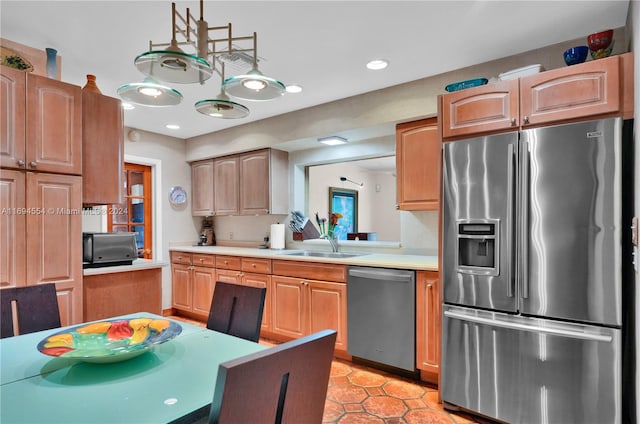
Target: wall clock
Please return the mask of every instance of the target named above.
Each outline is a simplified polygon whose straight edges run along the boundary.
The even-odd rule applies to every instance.
[[[169,195],[169,199],[171,204],[176,206],[180,206],[185,204],[187,200],[187,194],[184,188],[180,186],[175,186],[170,189]]]

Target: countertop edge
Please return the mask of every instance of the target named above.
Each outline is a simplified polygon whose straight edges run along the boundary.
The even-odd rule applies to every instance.
[[[168,262],[145,259],[136,259],[132,265],[123,265],[106,267],[88,268],[83,269],[83,276],[99,275],[126,272],[131,272],[160,268],[161,268],[170,264]]]
[[[438,272],[438,256],[394,254],[382,253],[365,253],[361,256],[344,258],[308,257],[287,255],[285,250],[279,250],[237,247],[213,246],[172,246],[168,250],[182,252],[206,254],[266,258],[274,260],[287,260],[303,262],[333,263],[338,264],[379,267],[417,270]]]

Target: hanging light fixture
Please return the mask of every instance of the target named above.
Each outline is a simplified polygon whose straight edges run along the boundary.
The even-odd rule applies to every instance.
[[[226,93],[237,98],[254,101],[265,101],[274,99],[281,96],[285,93],[286,87],[283,83],[275,79],[265,76],[258,70],[257,61],[257,35],[254,31],[253,38],[254,46],[253,65],[252,70],[246,74],[228,78],[224,80],[222,85]]]
[[[146,77],[142,83],[132,83],[123,85],[117,89],[117,94],[124,100],[128,102],[146,106],[156,107],[171,106],[180,104],[183,98],[182,94],[178,91],[170,87],[158,83],[150,77]]]
[[[221,93],[214,99],[202,100],[195,103],[195,107],[198,112],[217,117],[228,118],[239,118],[247,116],[250,111],[245,106],[229,100],[229,96],[245,100],[262,101],[274,99],[284,94],[286,87],[281,81],[263,75],[258,69],[257,44],[257,35],[254,31],[253,36],[233,37],[231,23],[225,26],[209,27],[203,16],[204,0],[200,0],[200,19],[196,21],[186,8],[186,19],[176,11],[175,3],[172,3],[172,38],[170,43],[159,44],[150,42],[149,51],[136,57],[135,66],[144,74],[160,81],[176,83],[203,83],[215,73],[221,76]],[[225,79],[218,63],[252,63],[252,69],[244,75],[235,76]],[[210,37],[210,33],[218,33],[224,30],[228,32],[226,36]],[[184,53],[183,46],[195,50],[197,54]],[[238,47],[236,43],[241,44],[253,41],[252,47]],[[225,47],[217,48],[221,42]],[[181,36],[181,42],[176,37]]]
[[[221,91],[217,97],[213,99],[201,100],[195,103],[195,109],[199,112],[208,116],[226,119],[234,119],[243,118],[249,115],[249,109],[243,105],[232,101],[229,98],[226,94],[223,87],[221,87]],[[221,77],[224,81],[224,64],[223,62]]]
[[[150,42],[150,51],[137,56],[134,61],[135,66],[139,71],[148,76],[153,74],[158,79],[162,81],[176,83],[194,83],[198,82],[202,83],[211,77],[213,73],[211,65],[204,59],[196,55],[185,53],[179,46],[176,37],[177,32],[186,35],[186,42],[182,44],[190,44],[189,9],[187,9],[187,21],[176,10],[176,5],[172,2],[172,38],[166,50],[153,50],[154,47],[165,46],[167,44],[154,44]],[[186,32],[182,32],[176,22],[176,18],[179,18],[183,23],[187,25]]]

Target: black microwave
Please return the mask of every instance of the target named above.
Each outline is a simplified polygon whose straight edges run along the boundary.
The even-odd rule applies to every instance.
[[[120,265],[131,265],[137,257],[136,237],[136,233],[132,232],[115,232],[111,233],[83,232],[83,268],[89,268]]]

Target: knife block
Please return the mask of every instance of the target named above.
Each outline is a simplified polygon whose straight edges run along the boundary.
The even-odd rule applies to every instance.
[[[320,234],[316,227],[312,224],[310,220],[308,220],[305,225],[302,232],[293,232],[293,241],[301,241],[309,239],[316,239],[320,237]]]

